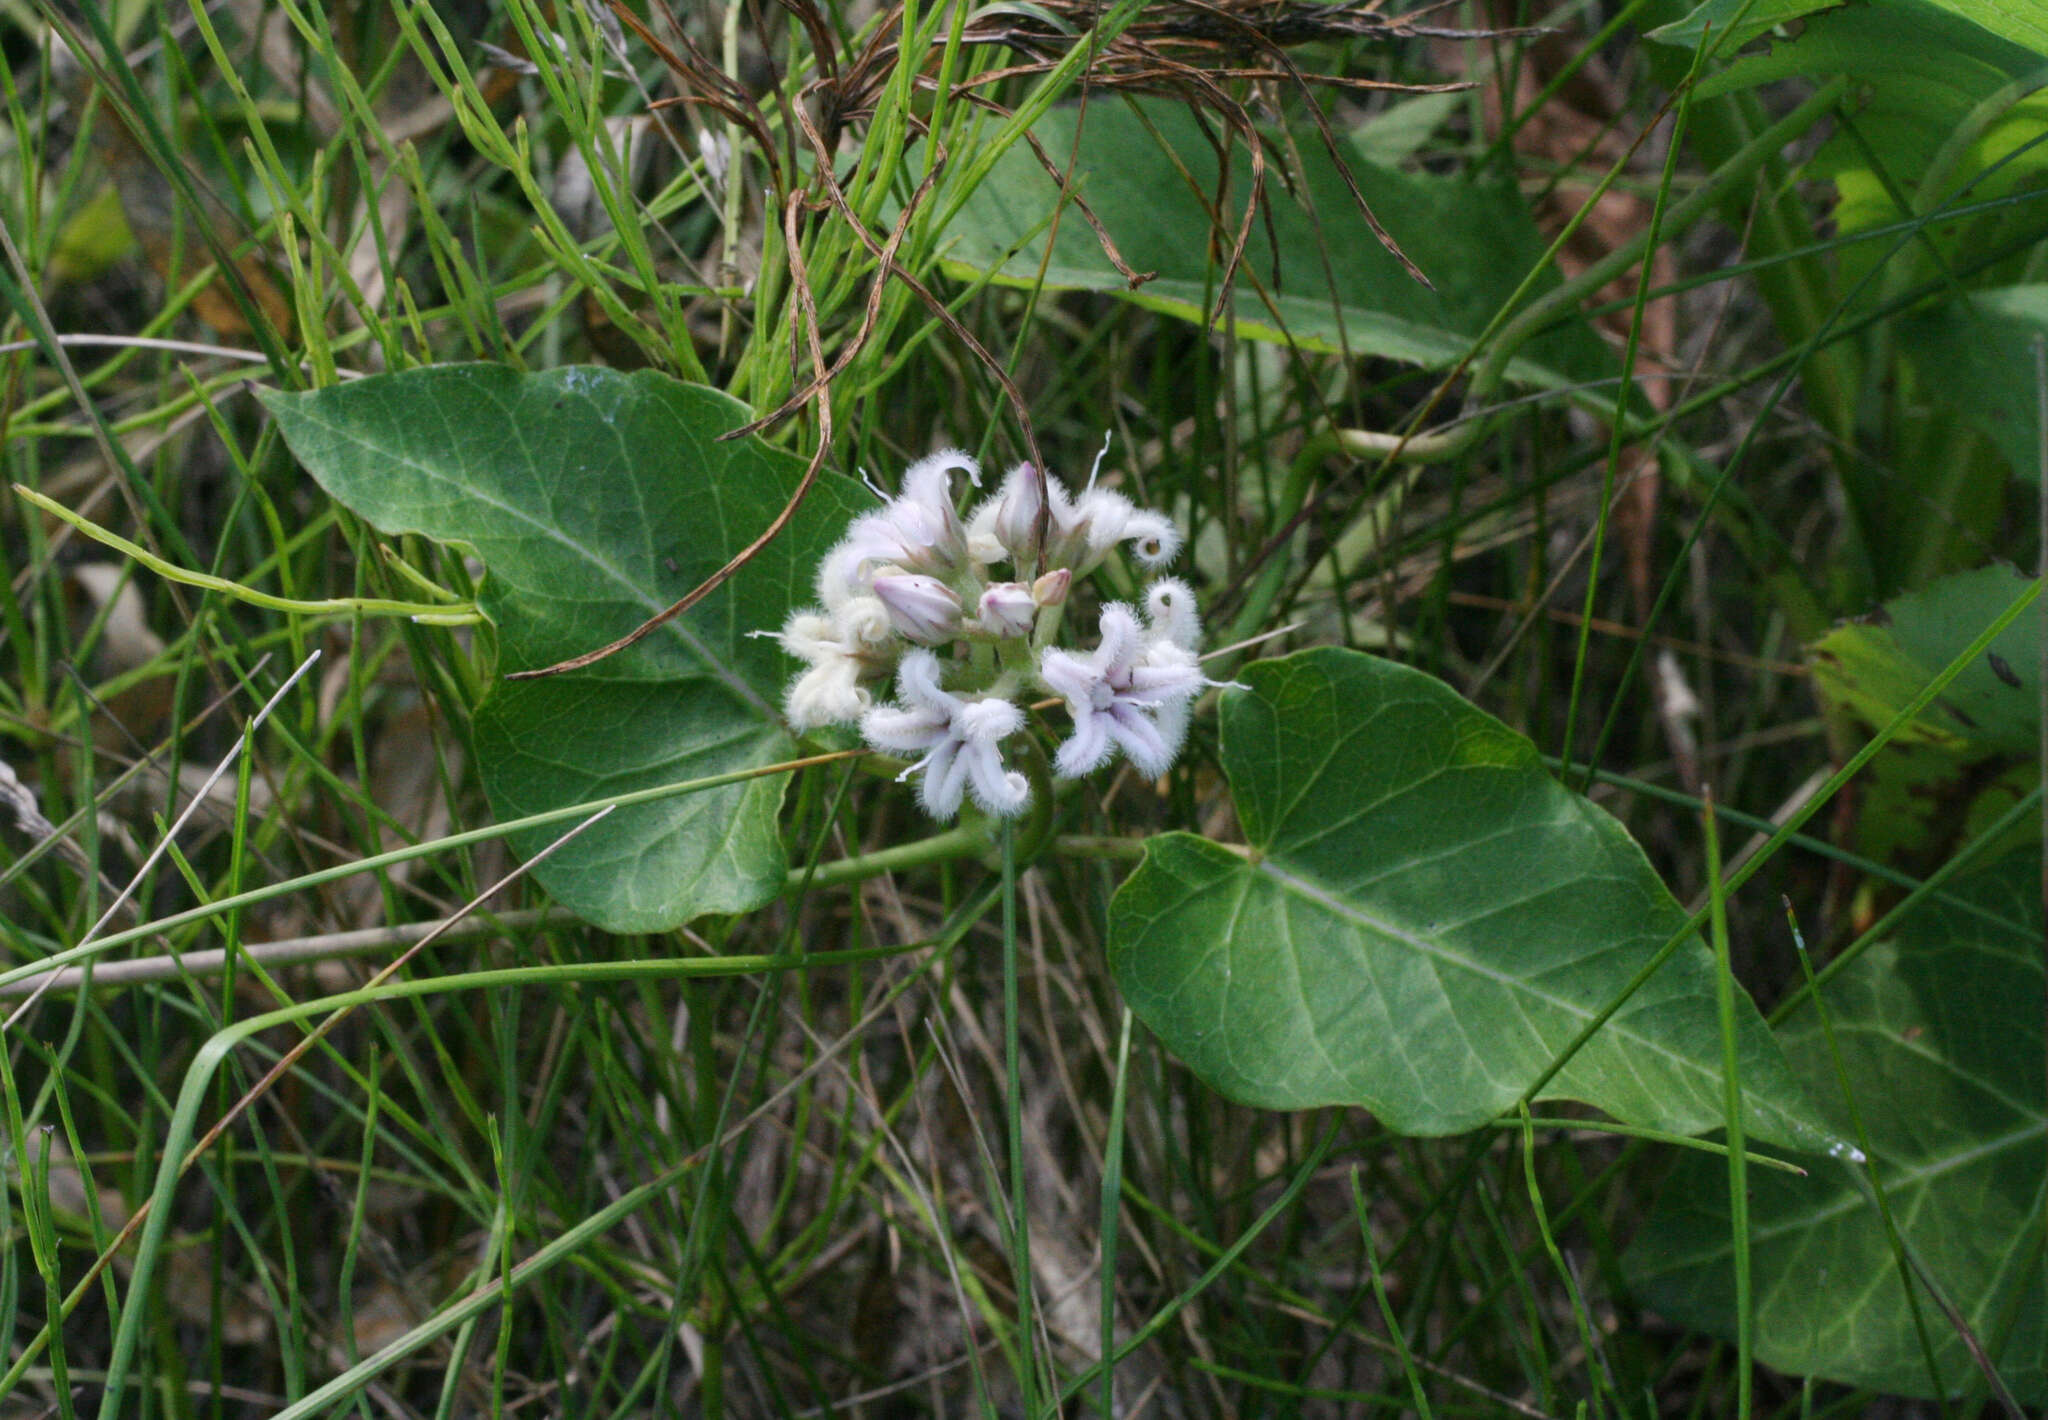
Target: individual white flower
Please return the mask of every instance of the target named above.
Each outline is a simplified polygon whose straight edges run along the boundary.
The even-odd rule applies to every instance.
[[[785,696],[785,713],[793,729],[801,732],[836,723],[856,723],[872,705],[873,697],[861,682],[877,678],[886,671],[887,663],[846,633],[843,616],[826,616],[808,608],[791,614],[780,632],[756,632],[751,634],[773,638],[789,653],[808,663],[808,669],[791,682]]]
[[[966,698],[943,690],[939,660],[931,651],[919,649],[906,654],[897,673],[899,704],[872,708],[861,719],[862,734],[873,748],[901,755],[922,755],[899,778],[922,770],[919,798],[930,815],[943,821],[956,815],[967,792],[989,814],[1008,817],[1022,813],[1029,803],[1029,785],[1023,774],[1007,770],[998,748],[1001,741],[1024,727],[1023,713],[1015,704],[997,697]]]
[[[962,628],[962,604],[959,596],[944,583],[933,577],[903,572],[877,574],[872,582],[874,595],[884,607],[895,630],[909,640],[927,645],[943,644],[957,638]]]
[[[1163,513],[1137,507],[1121,493],[1092,487],[1073,499],[1057,476],[1041,475],[1027,462],[1012,469],[999,493],[978,506],[968,522],[968,553],[982,563],[1008,559],[1019,567],[1067,568],[1082,577],[1119,542],[1132,542],[1134,555],[1144,567],[1156,569],[1171,561],[1180,548],[1180,531]],[[1035,540],[1042,509],[1045,534],[1042,549]]]
[[[882,602],[872,595],[850,597],[828,615],[810,607],[792,612],[779,632],[756,631],[749,634],[776,640],[788,653],[806,662],[808,668],[789,685],[783,709],[793,729],[803,732],[829,724],[856,724],[875,700],[867,685],[886,679],[902,646]]]
[[[1192,652],[1164,634],[1147,635],[1128,606],[1112,602],[1100,613],[1100,641],[1095,651],[1085,656],[1054,648],[1042,653],[1038,674],[1048,689],[1065,699],[1074,722],[1074,733],[1058,750],[1054,763],[1062,777],[1079,778],[1104,765],[1120,747],[1136,768],[1151,778],[1166,772],[1185,738],[1190,700],[1206,683]]]
[[[914,573],[945,575],[956,569],[967,550],[966,531],[952,502],[951,474],[966,471],[971,482],[980,485],[979,463],[962,451],[949,449],[917,461],[904,475],[902,492],[879,509],[854,519],[842,541],[829,552],[819,570],[818,592],[828,608],[836,608],[845,599],[868,592],[876,569],[890,564]]]

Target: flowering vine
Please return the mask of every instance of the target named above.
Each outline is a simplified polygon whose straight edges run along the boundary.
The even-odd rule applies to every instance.
[[[1056,775],[1069,780],[1093,773],[1121,752],[1141,772],[1154,778],[1168,770],[1184,742],[1192,699],[1212,682],[1198,668],[1199,615],[1191,588],[1174,577],[1152,581],[1141,609],[1109,602],[1097,614],[1097,645],[1085,651],[1056,644],[1072,590],[1121,545],[1146,572],[1158,573],[1178,554],[1182,536],[1171,518],[1090,481],[1077,497],[1057,478],[1021,463],[963,519],[955,505],[954,474],[981,487],[980,465],[960,450],[945,450],[910,466],[898,495],[854,521],[817,569],[818,606],[795,611],[774,637],[806,666],[789,684],[783,708],[799,732],[834,724],[857,726],[869,747],[913,760],[900,778],[918,775],[921,805],[936,819],[951,819],[967,797],[992,816],[1016,816],[1031,804],[1030,781],[1005,758],[1004,744],[1027,733],[1020,697],[1039,692],[1063,701],[1073,729],[1052,757]]]

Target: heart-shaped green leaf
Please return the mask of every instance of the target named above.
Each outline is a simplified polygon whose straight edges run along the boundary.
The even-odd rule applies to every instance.
[[[1778,1032],[1791,1063],[1818,1100],[1839,1100],[1845,1078],[1870,1132],[1872,1166],[1917,1274],[1939,1288],[2020,1401],[2048,1404],[2048,1298],[2042,1268],[2048,1117],[2040,1101],[2044,1062],[2040,857],[2032,852],[2010,856],[1990,872],[1956,881],[1823,988],[1843,1066],[1838,1076],[1822,1023],[1809,1006]],[[1777,1369],[1907,1394],[1935,1395],[1896,1256],[1860,1172],[1821,1159],[1807,1179],[1760,1170],[1749,1173],[1756,1354]],[[1623,1262],[1648,1302],[1680,1323],[1733,1337],[1736,1315],[1725,1165],[1682,1163]],[[1916,1281],[1921,1313],[1946,1395],[1980,1384],[1967,1345]]]
[[[1684,924],[1685,916],[1625,831],[1610,816],[1553,781],[1527,740],[1421,672],[1347,650],[1321,649],[1253,666],[1221,706],[1222,757],[1251,852],[1243,855],[1187,833],[1159,836],[1111,903],[1109,952],[1128,1002],[1174,1052],[1221,1092],[1263,1107],[1360,1105],[1400,1131],[1434,1135],[1474,1128],[1510,1107]],[[1693,1134],[1723,1121],[1720,1046],[1711,956],[1693,939],[1636,992],[1544,1088],[1544,1097],[1582,1100],[1625,1122]],[[1747,997],[1739,997],[1739,1059],[1751,1137],[1817,1148],[1828,1140]]]
[[[651,617],[710,575],[769,525],[800,481],[802,462],[755,439],[718,440],[750,417],[731,397],[658,374],[577,367],[530,375],[491,365],[451,365],[390,374],[305,394],[270,394],[264,399],[293,451],[326,490],[385,533],[413,532],[472,547],[488,567],[479,606],[497,626],[504,669],[537,668],[608,643]],[[474,718],[474,749],[494,811],[506,819],[649,787],[774,763],[795,751],[776,708],[790,667],[775,643],[746,633],[775,627],[809,592],[813,568],[857,506],[841,480],[820,480],[784,533],[702,603],[626,651],[570,675],[496,685]],[[706,913],[751,910],[781,891],[788,866],[775,821],[788,776],[777,775],[622,809],[544,862],[537,876],[559,900],[613,931],[660,930]],[[530,853],[554,835],[544,832],[514,841]]]

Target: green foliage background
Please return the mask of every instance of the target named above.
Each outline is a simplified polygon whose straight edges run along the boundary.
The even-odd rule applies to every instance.
[[[2048,467],[2048,32],[2030,6],[1986,0],[1719,0],[1395,14],[1357,5],[605,6],[20,4],[0,14],[0,416],[9,481],[0,605],[0,1108],[0,1412],[119,1415],[652,1414],[2001,1414],[2048,1403],[2048,1137],[2041,930],[2042,474]],[[845,740],[788,732],[777,628],[839,532],[909,461],[946,443],[1081,478],[1109,429],[1108,482],[1183,524],[1218,681],[1172,774],[1076,784],[1020,833],[933,825]],[[508,679],[621,638],[743,557],[732,578],[619,654],[553,679]],[[1142,569],[1114,561],[1100,595],[1142,596]]]

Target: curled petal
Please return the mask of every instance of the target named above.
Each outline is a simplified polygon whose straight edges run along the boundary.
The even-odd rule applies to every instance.
[[[863,737],[872,748],[899,755],[923,754],[931,748],[935,740],[944,734],[945,721],[925,709],[906,709],[895,706],[878,706],[867,710],[859,719]]]
[[[953,818],[958,812],[963,798],[970,767],[965,749],[959,741],[947,737],[936,745],[925,763],[919,790],[920,802],[933,817],[943,820]]]
[[[959,448],[946,448],[915,462],[906,470],[903,481],[905,493],[920,498],[931,498],[935,493],[950,506],[951,496],[950,478],[954,472],[964,472],[975,487],[980,487],[982,479],[979,461]]]
[[[873,596],[864,595],[847,598],[835,611],[832,620],[837,638],[853,649],[868,651],[886,646],[893,638],[893,630],[887,609],[879,599]]]
[[[1129,678],[1128,694],[1137,703],[1153,706],[1190,699],[1208,682],[1190,655],[1181,654],[1154,662],[1150,659],[1132,668]]]
[[[989,814],[1000,817],[1013,817],[1022,813],[1029,805],[1030,797],[1029,782],[1021,772],[1003,770],[1001,761],[990,756],[974,757],[970,763],[969,788],[977,804]]]
[[[1166,764],[1152,774],[1155,778],[1164,773],[1167,765],[1178,756],[1186,740],[1192,703],[1190,699],[1179,699],[1164,703],[1152,712],[1152,721],[1166,752]]]
[[[1127,525],[1137,511],[1131,501],[1120,493],[1107,489],[1091,489],[1083,494],[1074,504],[1075,519],[1091,558],[1099,558],[1124,537]]]
[[[953,733],[969,744],[990,747],[1023,727],[1023,715],[1016,705],[1006,700],[991,698],[964,703],[953,717]]]
[[[1046,688],[1067,701],[1077,716],[1085,709],[1094,709],[1094,691],[1103,681],[1099,671],[1087,659],[1057,648],[1045,650],[1040,659],[1039,676]]]
[[[1113,706],[1099,718],[1107,732],[1123,750],[1134,766],[1148,778],[1157,778],[1166,773],[1178,751],[1178,742],[1169,743],[1152,715],[1132,704],[1122,703]]]
[[[1089,562],[1101,559],[1117,542],[1132,542],[1134,556],[1148,569],[1163,566],[1177,554],[1182,539],[1178,528],[1168,516],[1153,510],[1137,508],[1128,497],[1109,489],[1091,489],[1075,501],[1073,512],[1077,532],[1084,542]]]
[[[941,667],[936,656],[930,650],[917,650],[905,656],[898,670],[898,689],[903,698],[949,721],[961,704],[958,698],[943,690],[940,683]]]
[[[1142,635],[1136,619],[1130,608],[1120,603],[1111,603],[1103,608],[1099,619],[1100,644],[1093,656],[1095,664],[1106,674],[1113,675],[1120,669],[1129,667],[1141,649]]]
[[[1159,568],[1171,562],[1180,548],[1181,534],[1176,524],[1163,514],[1151,510],[1137,509],[1125,523],[1122,539],[1131,543],[1133,556],[1146,568]]]
[[[777,641],[786,652],[814,665],[829,656],[840,654],[844,649],[836,633],[832,620],[813,609],[803,609],[791,613],[780,632],[755,631],[749,635],[769,637]]]
[[[1186,583],[1175,577],[1157,581],[1147,592],[1146,611],[1152,637],[1156,640],[1164,640],[1190,652],[1196,651],[1200,643],[1201,629],[1199,612],[1193,592]]]

